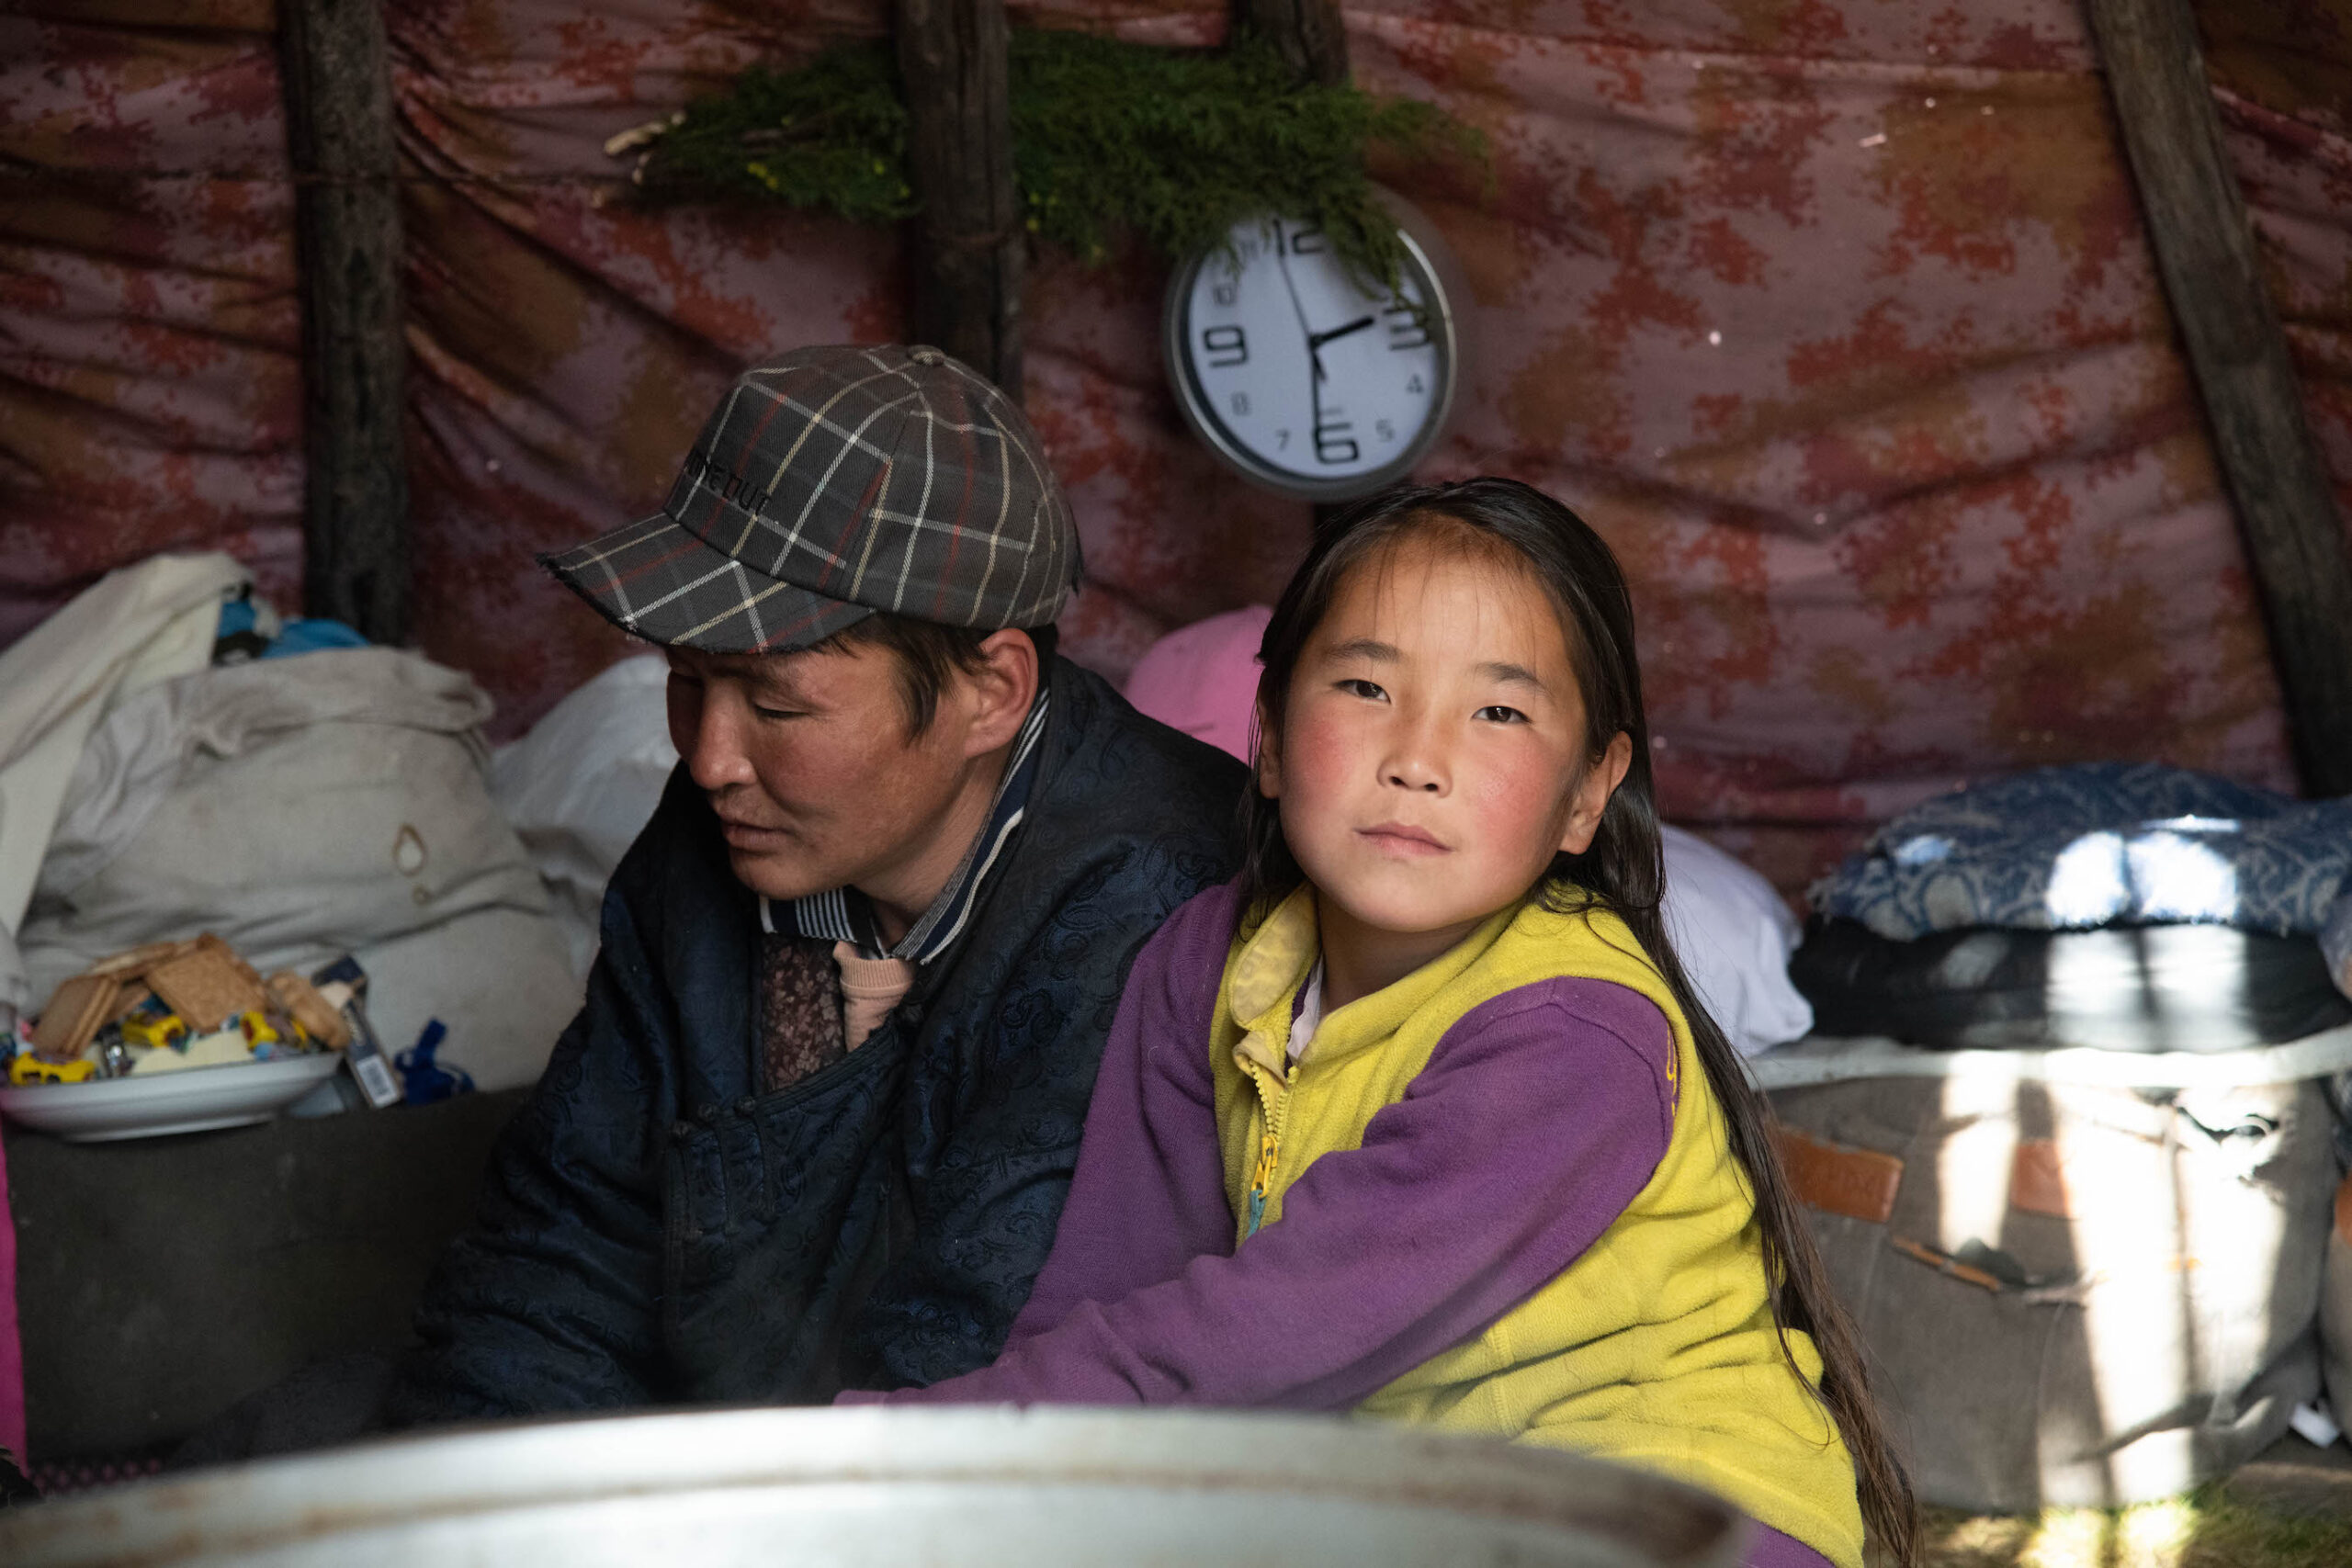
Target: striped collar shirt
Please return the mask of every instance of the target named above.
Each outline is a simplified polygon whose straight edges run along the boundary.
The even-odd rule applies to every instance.
[[[884,943],[870,901],[854,887],[834,888],[789,900],[760,899],[760,919],[763,931],[851,943],[864,958],[901,958],[921,964],[937,957],[962,933],[989,874],[1023,818],[1036,767],[1038,747],[1048,708],[1048,695],[1041,682],[1039,693],[1022,726],[985,824],[940,894],[894,946]]]

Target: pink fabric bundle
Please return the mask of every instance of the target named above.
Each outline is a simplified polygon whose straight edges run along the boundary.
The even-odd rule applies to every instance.
[[[1125,691],[1129,701],[1142,713],[1223,750],[1247,762],[1250,757],[1250,730],[1259,675],[1258,649],[1272,612],[1266,605],[1251,605],[1184,626],[1155,642],[1136,664]]]

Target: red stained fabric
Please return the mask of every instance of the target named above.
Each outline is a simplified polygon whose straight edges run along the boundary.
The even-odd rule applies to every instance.
[[[2282,787],[2291,783],[2268,654],[2076,7],[2067,0],[1903,6],[1833,0],[1385,0],[1348,10],[1359,79],[1442,102],[1487,131],[1498,153],[1491,197],[1445,174],[1386,172],[1445,231],[1467,273],[1476,363],[1431,475],[1512,472],[1569,499],[1618,547],[1635,580],[1665,802],[1794,889],[1885,815],[1959,778],[2054,761],[2154,757]],[[403,150],[418,638],[492,689],[512,734],[623,648],[528,558],[653,508],[711,400],[737,367],[771,347],[901,332],[899,236],[781,212],[639,209],[620,199],[602,142],[758,61],[882,29],[879,5],[425,0],[389,8]],[[259,0],[22,0],[0,39],[0,641],[110,568],[173,546],[230,548],[288,605],[299,582],[301,468],[291,210],[270,9]],[[1274,592],[1303,545],[1307,513],[1230,478],[1184,433],[1163,385],[1156,333],[1163,268],[1134,255],[1091,269],[1046,254],[1032,273],[1028,405],[1076,502],[1092,582],[1065,623],[1074,655],[1117,674],[1165,629]],[[2205,7],[2223,120],[2330,464],[2352,484],[2352,147],[2339,90],[2352,47],[2326,7],[2287,1]],[[1043,0],[1016,18],[1185,45],[1221,38],[1225,7],[1194,0]]]
[[[27,1421],[23,1362],[17,1297],[15,1290],[17,1240],[13,1222],[0,1224],[0,1448],[14,1455],[20,1470],[27,1467]],[[0,1149],[0,1219],[8,1216],[5,1149]]]

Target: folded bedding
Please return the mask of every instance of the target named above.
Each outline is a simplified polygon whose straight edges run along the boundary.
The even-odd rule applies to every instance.
[[[2352,1005],[2335,987],[2316,940],[2214,925],[2118,926],[2067,931],[1976,927],[1934,932],[1913,941],[1893,941],[1856,920],[1815,915],[1791,963],[1791,977],[1813,1006],[1816,1033],[1838,1036],[1886,1036],[1915,1044],[1951,1049],[2086,1046],[2113,1051],[2216,1053],[2297,1039],[2352,1021]]]
[[[2301,801],[2214,776],[2156,763],[2096,763],[2037,770],[1984,781],[1928,800],[1881,827],[1865,848],[1813,889],[1818,912],[1860,922],[1882,936],[1900,941],[1979,927],[2056,931],[2182,923],[2223,925],[2279,934],[2319,932],[2352,873],[2352,799]]]

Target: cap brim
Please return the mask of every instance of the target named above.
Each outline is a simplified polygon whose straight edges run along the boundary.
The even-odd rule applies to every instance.
[[[657,644],[722,653],[793,651],[822,641],[874,613],[868,607],[828,597],[756,571],[707,545],[665,514],[657,514],[565,551],[539,556],[539,562],[615,626]]]

